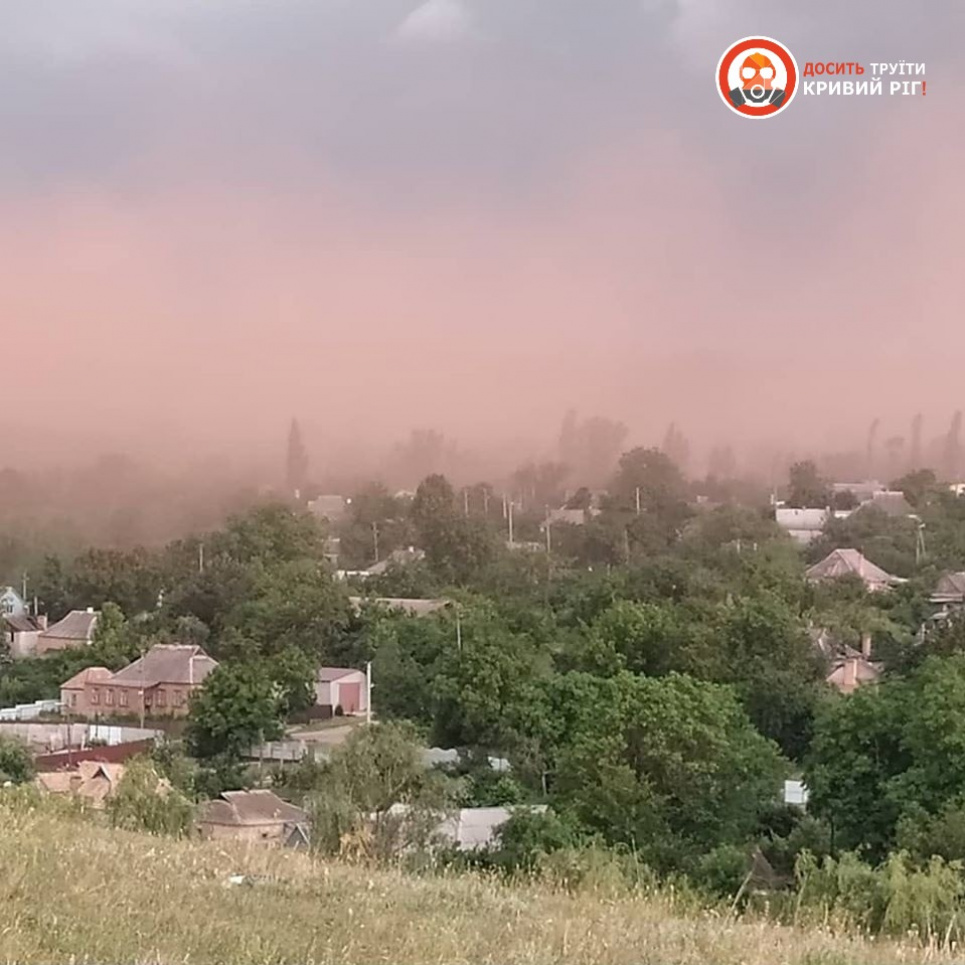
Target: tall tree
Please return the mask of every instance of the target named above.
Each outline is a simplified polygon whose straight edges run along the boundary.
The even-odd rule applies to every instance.
[[[298,421],[293,418],[291,422],[288,439],[286,462],[286,484],[288,497],[304,498],[308,471],[308,457],[304,446]]]
[[[789,479],[788,496],[786,501],[789,506],[797,508],[826,508],[830,503],[830,492],[826,483],[819,473],[815,463],[810,460],[804,460],[793,464],[789,471]]]
[[[922,453],[921,438],[922,440],[922,424],[923,418],[921,414],[916,414],[912,422],[911,433],[911,445],[910,449],[908,470],[913,472],[921,467]]]
[[[961,443],[960,439],[962,419],[962,411],[956,411],[945,439],[944,463],[943,470],[946,479],[957,483],[960,469]]]
[[[685,470],[689,461],[690,449],[689,444],[686,438],[673,421],[669,426],[661,449],[679,469]]]

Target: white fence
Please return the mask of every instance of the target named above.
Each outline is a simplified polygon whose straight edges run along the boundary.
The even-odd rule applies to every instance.
[[[57,700],[42,700],[29,704],[17,705],[13,707],[0,709],[0,721],[22,721],[35,720],[46,714],[60,713],[61,702]]]

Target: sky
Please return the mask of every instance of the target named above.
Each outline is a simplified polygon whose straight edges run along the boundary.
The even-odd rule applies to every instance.
[[[862,437],[871,418],[881,417],[884,435],[905,434],[914,412],[925,412],[926,435],[941,432],[965,398],[959,371],[965,344],[962,289],[965,58],[960,49],[965,7],[957,2],[724,0],[278,0],[5,0],[0,9],[0,328],[5,352],[1,421],[8,458],[58,455],[107,441],[168,459],[211,449],[254,454],[279,450],[294,414],[318,453],[385,446],[414,427],[434,428],[476,447],[516,438],[550,448],[566,408],[623,420],[633,442],[658,443],[673,420],[698,444],[839,446]],[[925,97],[806,97],[769,121],[746,122],[725,108],[714,86],[716,62],[731,42],[753,34],[787,43],[798,61],[925,62],[929,89]]]

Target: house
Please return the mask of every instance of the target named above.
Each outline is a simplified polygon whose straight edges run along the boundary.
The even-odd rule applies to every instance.
[[[850,693],[858,687],[867,684],[877,683],[882,674],[882,666],[871,659],[872,636],[866,633],[862,637],[860,652],[839,640],[825,629],[812,632],[812,638],[815,645],[827,661],[828,671],[825,678],[826,682],[842,693]]]
[[[83,760],[74,767],[64,770],[45,772],[38,774],[34,782],[36,786],[49,793],[58,794],[73,794],[85,800],[95,808],[103,808],[107,799],[115,792],[123,776],[125,769],[122,764],[107,763],[90,760]]]
[[[400,611],[411,616],[424,616],[438,611],[450,605],[450,601],[443,599],[376,598],[366,598],[354,596],[349,598],[351,604],[356,613],[360,612],[366,603],[384,607],[389,610]]]
[[[231,839],[261,844],[287,845],[297,847],[305,846],[309,839],[309,820],[307,812],[286,802],[271,791],[263,790],[225,791],[217,798],[202,805],[197,822],[198,829],[202,837],[215,840]]]
[[[424,550],[410,547],[393,551],[386,559],[371,566],[362,573],[366,576],[375,576],[382,575],[392,566],[404,566],[424,560],[425,556]]]
[[[317,706],[328,709],[334,714],[339,708],[344,715],[365,714],[368,709],[368,691],[366,674],[362,671],[349,668],[321,667],[317,673],[315,687]]]
[[[569,509],[564,507],[556,509],[550,510],[545,519],[541,524],[541,530],[545,531],[546,527],[559,524],[578,525],[583,525],[592,512],[584,509]]]
[[[308,511],[318,519],[323,519],[331,523],[336,523],[343,518],[351,501],[340,495],[321,495],[307,503]]]
[[[0,615],[0,639],[7,645],[11,658],[18,659],[35,655],[37,647],[37,638],[47,627],[46,616],[35,617],[26,614],[21,616],[11,615]]]
[[[862,502],[854,512],[863,512],[869,509],[875,509],[892,518],[907,517],[914,515],[914,511],[902,491],[883,490],[873,494],[870,498]]]
[[[28,609],[26,604],[22,598],[13,587],[8,586],[0,587],[0,616],[9,617],[24,617],[28,615]]]
[[[941,576],[930,599],[934,603],[957,605],[965,604],[965,572],[950,572]]]
[[[36,654],[40,656],[50,652],[87,646],[92,642],[99,614],[92,607],[85,610],[73,610],[62,619],[39,634],[36,641]]]
[[[856,548],[834,549],[829,555],[806,571],[806,578],[813,583],[853,576],[859,577],[868,589],[873,592],[886,590],[905,581],[889,574],[866,558]]]
[[[438,845],[464,851],[473,851],[484,850],[498,844],[499,829],[508,822],[515,811],[524,809],[536,814],[544,814],[548,810],[546,805],[531,805],[524,808],[488,807],[462,808],[440,817],[433,834]],[[395,804],[389,810],[388,814],[402,818],[408,813],[409,807],[403,804]]]
[[[126,716],[135,715],[181,717],[187,715],[190,695],[198,689],[218,664],[197,645],[154,645],[142,658],[115,673],[101,667],[88,668],[61,685],[61,698],[64,711],[74,716],[85,718],[101,716]]]
[[[821,535],[830,515],[829,509],[813,508],[796,508],[776,507],[775,512],[775,521],[783,529],[799,544],[806,545]]]
[[[884,485],[875,480],[867,480],[863,482],[846,483],[833,483],[831,487],[833,495],[842,495],[846,493],[851,493],[859,504],[866,502],[874,497],[876,493],[885,491]]]

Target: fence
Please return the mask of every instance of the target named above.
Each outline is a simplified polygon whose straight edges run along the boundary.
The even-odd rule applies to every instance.
[[[50,700],[42,700],[29,704],[23,704],[12,707],[0,709],[0,721],[20,721],[35,720],[46,714],[55,714],[61,711],[61,701],[54,699]]]

